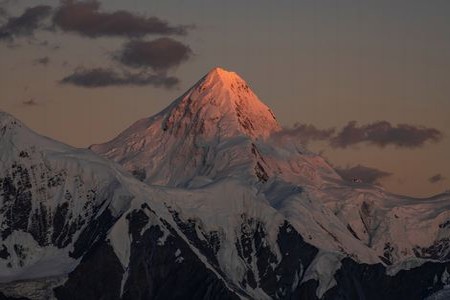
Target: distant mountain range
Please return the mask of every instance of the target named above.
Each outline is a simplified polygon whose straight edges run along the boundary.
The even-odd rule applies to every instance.
[[[357,181],[347,182],[321,157],[300,146],[296,141],[277,138],[282,129],[272,111],[258,99],[246,82],[234,73],[216,67],[161,113],[136,122],[111,141],[84,149],[77,149],[34,133],[22,123],[7,113],[0,113],[0,279],[0,299],[450,299],[450,193],[426,199],[418,199],[391,194],[380,187]]]

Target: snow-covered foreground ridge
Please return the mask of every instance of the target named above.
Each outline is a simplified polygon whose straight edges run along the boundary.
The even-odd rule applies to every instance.
[[[365,184],[344,182],[324,159],[292,142],[275,138],[281,129],[271,110],[264,105],[237,74],[216,67],[161,113],[137,122],[110,142],[85,149],[76,149],[36,134],[10,115],[0,113],[0,295],[6,297],[24,296],[32,299],[54,298],[63,299],[298,299],[422,299],[442,289],[449,283],[448,267],[450,228],[450,195],[444,194],[427,199],[414,199],[390,194],[379,187]]]

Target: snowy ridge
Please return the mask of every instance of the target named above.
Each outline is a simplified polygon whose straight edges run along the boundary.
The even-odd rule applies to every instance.
[[[118,183],[108,161],[94,155],[91,151],[73,148],[36,134],[10,115],[1,112],[0,117],[1,131],[0,150],[2,167],[0,171],[1,203],[0,212],[1,243],[0,281],[47,276],[69,272],[77,264],[78,258],[73,254],[76,241],[88,226],[91,219],[102,213],[107,206],[113,208],[110,212],[113,217],[119,215],[126,206],[130,196]]]

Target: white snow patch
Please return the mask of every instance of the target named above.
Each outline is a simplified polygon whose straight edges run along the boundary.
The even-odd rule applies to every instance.
[[[73,270],[79,261],[69,257],[69,249],[59,249],[53,246],[45,247],[40,247],[30,234],[20,231],[14,231],[3,243],[7,248],[11,256],[7,261],[0,260],[0,282],[9,282],[19,280],[58,276],[66,274]],[[18,249],[19,246],[21,254],[16,253],[14,248]]]
[[[130,254],[131,238],[129,232],[129,226],[128,222],[123,215],[114,225],[108,236],[111,244],[124,269],[127,269],[129,264]]]
[[[157,241],[157,245],[159,246],[163,246],[165,243],[167,239],[170,234],[169,231],[165,230],[163,230],[163,236],[160,237]]]
[[[450,276],[447,270],[447,268],[446,268],[443,273],[441,277],[441,283],[444,283],[442,284],[447,285],[449,282],[449,278]]]
[[[182,263],[184,261],[184,257],[180,256],[178,256],[175,260],[176,263]]]
[[[319,252],[311,264],[306,271],[302,283],[306,282],[311,279],[317,280],[319,283],[318,287],[316,291],[316,295],[318,298],[322,298],[326,291],[335,286],[337,283],[334,277],[335,272],[341,267],[341,260],[344,256],[340,253],[326,252],[319,251]]]

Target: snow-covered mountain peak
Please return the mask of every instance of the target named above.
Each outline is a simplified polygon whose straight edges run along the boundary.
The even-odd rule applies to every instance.
[[[68,151],[71,147],[53,140],[50,138],[39,135],[13,116],[6,112],[0,111],[0,158],[10,158],[16,155],[17,149],[28,149],[28,150],[36,148],[36,144],[39,144],[40,148],[57,152]]]
[[[239,135],[245,135],[251,138],[266,137],[275,131],[279,131],[280,127],[272,111],[264,104],[257,97],[242,78],[234,72],[230,72],[220,68],[214,68],[182,96],[176,100],[171,106],[162,113],[165,119],[163,125],[164,130],[177,135],[188,134],[209,137],[227,137]]]
[[[111,141],[91,146],[91,150],[121,164],[128,170],[147,183],[175,186],[198,186],[218,178],[237,177],[247,180],[265,182],[273,175],[279,175],[292,181],[300,179],[320,185],[322,181],[318,173],[334,177],[334,171],[322,159],[301,155],[296,147],[290,147],[279,149],[271,146],[266,138],[281,129],[273,113],[254,93],[238,74],[219,68],[214,68],[163,111],[149,118],[139,120]]]
[[[238,80],[242,80],[238,74],[234,72],[230,71],[228,71],[220,67],[216,67],[212,69],[211,69],[205,77],[211,80],[216,80],[224,82],[230,82]]]
[[[239,76],[236,72],[230,71],[224,69],[219,67],[215,67],[208,72],[197,84],[200,84],[208,88],[215,88],[234,89],[234,87],[239,85],[248,86],[247,82]]]

